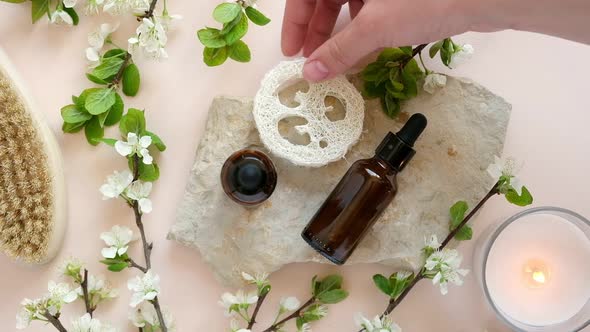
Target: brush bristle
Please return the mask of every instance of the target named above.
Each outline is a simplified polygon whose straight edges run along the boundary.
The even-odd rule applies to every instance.
[[[8,77],[0,69],[0,247],[7,255],[31,263],[36,263],[42,260],[46,253],[53,226],[53,202],[50,173],[47,167],[47,157],[41,141],[30,115]]]

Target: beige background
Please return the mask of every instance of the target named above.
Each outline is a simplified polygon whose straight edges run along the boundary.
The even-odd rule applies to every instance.
[[[202,133],[209,103],[216,94],[253,96],[265,72],[283,58],[279,46],[283,1],[262,1],[260,6],[274,21],[266,28],[252,27],[246,39],[253,52],[253,61],[249,64],[228,63],[220,68],[207,68],[201,61],[202,48],[195,36],[195,30],[207,24],[213,24],[210,14],[217,1],[184,1],[171,2],[171,11],[185,16],[169,40],[170,59],[161,63],[140,63],[144,83],[138,97],[127,100],[127,106],[147,109],[148,126],[163,137],[169,148],[160,158],[162,174],[153,194],[154,212],[145,218],[149,237],[155,241],[153,268],[162,276],[162,301],[176,316],[179,331],[223,331],[229,324],[217,302],[223,290],[196,251],[165,240],[167,229],[173,223],[177,204],[181,196],[197,143]],[[31,26],[29,4],[15,5],[0,3],[0,43],[22,76],[36,102],[42,109],[62,148],[67,182],[70,222],[63,249],[56,261],[38,268],[19,267],[0,255],[0,326],[2,331],[12,331],[18,304],[23,297],[36,297],[45,290],[47,280],[55,277],[55,266],[63,258],[73,254],[88,262],[91,272],[104,274],[121,289],[122,297],[98,308],[97,317],[125,327],[129,295],[124,282],[136,272],[111,273],[98,263],[102,244],[97,235],[114,224],[132,225],[132,213],[121,202],[102,201],[98,189],[107,174],[125,167],[124,160],[107,147],[91,148],[81,135],[61,135],[59,108],[69,102],[71,95],[91,85],[84,78],[86,35],[101,22],[115,20],[107,15],[97,18],[82,17],[82,25],[72,29],[49,26],[45,20]],[[506,154],[516,156],[527,162],[522,176],[536,197],[535,205],[555,205],[570,208],[590,217],[590,155],[587,150],[590,143],[590,105],[588,76],[590,72],[590,47],[540,35],[510,31],[491,34],[467,34],[457,39],[475,45],[476,54],[472,61],[453,71],[453,75],[471,77],[514,104],[506,142]],[[376,273],[391,273],[390,269],[375,265],[362,265],[340,268],[328,265],[299,264],[291,265],[272,275],[273,291],[263,310],[260,327],[269,325],[280,296],[295,295],[304,301],[308,293],[308,280],[315,274],[342,273],[351,296],[345,302],[331,307],[329,317],[313,327],[317,331],[353,331],[352,313],[359,311],[373,315],[384,309],[386,300],[372,285],[371,276]],[[453,288],[445,298],[427,282],[422,282],[392,316],[406,331],[451,331],[455,332],[506,331],[487,308],[471,273],[462,288]],[[518,210],[498,199],[491,202],[477,218],[475,228],[477,235],[489,224],[508,216]],[[127,16],[115,38],[123,45],[137,23]],[[460,245],[467,266],[471,268],[471,255],[475,241]],[[66,309],[65,317],[83,310],[79,305]],[[35,324],[30,331],[51,331],[51,328]],[[449,73],[437,65],[432,67]]]

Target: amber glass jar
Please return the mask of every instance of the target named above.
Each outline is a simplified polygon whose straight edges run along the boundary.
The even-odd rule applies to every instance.
[[[273,163],[267,155],[255,147],[250,147],[233,153],[225,162],[221,171],[221,181],[223,189],[227,196],[237,203],[246,206],[255,206],[267,200],[273,194],[277,181],[277,174]]]

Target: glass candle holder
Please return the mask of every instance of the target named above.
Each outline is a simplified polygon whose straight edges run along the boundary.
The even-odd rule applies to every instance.
[[[531,332],[560,332],[579,331],[590,325],[590,221],[577,213],[557,207],[538,207],[521,212],[500,223],[490,226],[480,238],[474,256],[474,270],[482,288],[488,303],[500,319],[514,331]]]

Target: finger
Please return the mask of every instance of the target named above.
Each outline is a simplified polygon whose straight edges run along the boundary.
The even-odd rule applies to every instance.
[[[355,65],[362,58],[381,46],[377,43],[381,38],[377,35],[375,29],[373,32],[369,31],[371,25],[361,14],[354,19],[346,28],[334,36],[316,50],[309,58],[304,66],[303,72],[305,79],[314,82],[320,81],[331,78],[344,72]]]
[[[363,0],[353,0],[349,1],[349,10],[351,18],[352,19],[354,19],[358,14],[362,8],[364,4]]]
[[[282,51],[286,56],[290,56],[294,55],[300,51],[304,43],[308,28],[308,24],[312,17],[316,6],[316,0],[287,0],[286,4],[282,30]]]
[[[321,45],[329,39],[332,33],[341,9],[342,5],[346,3],[346,0],[317,0],[315,11],[309,25],[303,48],[303,55],[307,57]]]

